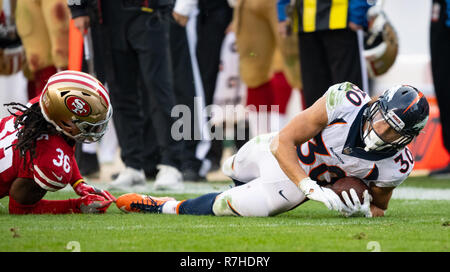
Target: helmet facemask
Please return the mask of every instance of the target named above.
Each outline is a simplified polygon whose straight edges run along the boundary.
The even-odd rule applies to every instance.
[[[76,120],[73,122],[80,132],[79,134],[72,136],[76,141],[86,143],[90,143],[99,141],[102,138],[106,131],[108,123],[112,115],[112,107],[110,107],[106,119],[102,121],[96,123],[92,123],[85,121]]]
[[[401,132],[405,124],[402,121],[393,111],[387,112],[383,111],[378,100],[371,107],[367,109],[368,113],[366,115],[365,125],[361,129],[362,139],[365,145],[364,150],[367,152],[373,151],[384,152],[388,152],[401,149],[411,142],[415,135],[406,134]]]

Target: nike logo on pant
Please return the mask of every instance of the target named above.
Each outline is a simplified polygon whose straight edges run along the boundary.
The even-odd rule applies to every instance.
[[[290,202],[289,201],[284,195],[282,191],[284,190],[281,190],[277,193],[279,193],[281,197],[283,197],[286,201]]]

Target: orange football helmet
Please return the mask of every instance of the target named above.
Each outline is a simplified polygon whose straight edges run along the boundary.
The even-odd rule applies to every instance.
[[[39,102],[43,116],[49,123],[53,124],[58,131],[77,141],[88,143],[98,141],[104,134],[106,130],[108,122],[112,115],[112,108],[107,90],[97,79],[88,74],[80,72],[67,70],[57,73],[50,77],[41,95]]]

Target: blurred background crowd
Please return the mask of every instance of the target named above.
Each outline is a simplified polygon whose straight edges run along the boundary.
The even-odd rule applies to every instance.
[[[84,71],[97,77],[109,90],[114,112],[107,134],[98,144],[77,144],[76,156],[81,173],[86,177],[107,182],[110,188],[128,190],[154,180],[154,189],[181,189],[185,181],[224,180],[220,173],[221,161],[255,135],[280,130],[293,115],[311,105],[334,83],[350,81],[371,95],[377,95],[387,87],[398,84],[410,84],[424,92],[431,105],[430,121],[423,134],[411,146],[416,159],[416,172],[433,176],[450,176],[450,116],[448,105],[450,101],[450,77],[447,66],[450,61],[450,0],[222,0],[0,0],[0,100],[2,104],[14,101],[25,103],[41,93],[49,77],[58,71],[69,69]],[[176,140],[172,134],[177,120],[172,111],[176,105],[182,105],[192,113],[183,122],[191,137]],[[219,131],[231,132],[231,137],[214,137]],[[230,105],[234,107],[230,112],[224,110]],[[2,109],[1,118],[8,114]]]

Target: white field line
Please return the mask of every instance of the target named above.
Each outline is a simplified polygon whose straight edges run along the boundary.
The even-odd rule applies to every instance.
[[[450,200],[450,189],[433,189],[425,188],[405,187],[402,187],[394,189],[392,199],[409,199],[430,200]]]

